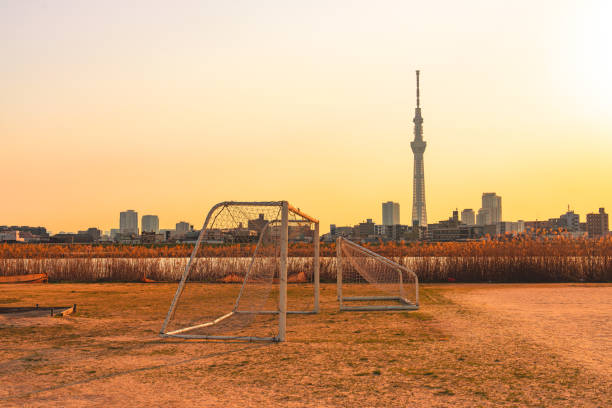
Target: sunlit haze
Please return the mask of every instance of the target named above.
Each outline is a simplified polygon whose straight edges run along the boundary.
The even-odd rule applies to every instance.
[[[106,230],[119,227],[119,212],[128,209],[159,215],[161,228],[169,228],[182,219],[199,227],[212,204],[227,200],[287,200],[320,219],[326,232],[329,224],[353,225],[369,217],[381,222],[381,202],[391,200],[401,204],[401,223],[411,223],[413,154],[410,148],[415,104],[415,70],[421,70],[421,102],[427,148],[424,154],[428,222],[447,218],[453,209],[479,208],[482,192],[495,192],[502,197],[504,221],[556,218],[570,206],[582,216],[603,206],[612,211],[612,23],[612,3],[605,1],[556,1],[230,1],[128,1],[0,1],[0,150],[2,159],[0,225],[42,225],[55,232],[97,227]]]

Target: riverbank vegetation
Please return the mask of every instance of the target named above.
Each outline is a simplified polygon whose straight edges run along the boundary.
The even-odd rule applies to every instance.
[[[544,238],[519,237],[500,240],[434,243],[426,242],[409,243],[381,242],[363,244],[367,248],[414,269],[422,282],[612,282],[612,236],[595,239],[572,239],[560,236]],[[96,281],[137,281],[145,278],[162,281],[173,281],[178,279],[194,246],[190,244],[149,246],[111,245],[4,244],[0,244],[0,276],[24,273],[48,273],[51,281],[91,282]],[[208,257],[199,260],[193,275],[194,280],[215,282],[228,281],[229,276],[240,276],[241,260],[253,253],[255,244],[204,245],[200,252]],[[313,244],[291,243],[289,253],[289,273],[294,281],[311,281]],[[321,244],[321,281],[335,281],[335,243]]]

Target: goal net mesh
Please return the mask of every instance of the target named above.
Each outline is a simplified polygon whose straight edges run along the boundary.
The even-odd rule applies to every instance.
[[[179,285],[173,309],[168,315],[165,333],[169,335],[212,337],[274,338],[278,335],[279,319],[279,286],[281,255],[282,202],[274,202],[263,205],[229,203],[214,207],[207,217],[208,221],[199,235],[191,260],[184,269],[184,286]],[[290,211],[288,215],[289,238],[302,239],[312,234],[311,222]],[[312,261],[299,263],[299,268],[288,268],[288,280],[312,281],[312,270],[301,270],[312,265]],[[288,308],[309,308],[313,305],[312,294],[299,302],[288,302]]]
[[[415,273],[402,266],[363,247],[345,239],[339,239],[337,243],[338,247],[338,262],[340,266],[338,286],[339,295],[345,306],[365,307],[370,306],[384,306],[405,305],[408,309],[418,305],[418,279]]]

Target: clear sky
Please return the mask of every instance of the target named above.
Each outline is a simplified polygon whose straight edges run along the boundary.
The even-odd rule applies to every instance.
[[[1,174],[0,225],[43,225],[54,231],[74,231],[92,226],[107,229],[118,226],[120,210],[159,215],[162,229],[184,219],[198,226],[212,204],[227,200],[287,200],[322,220],[324,232],[330,223],[352,225],[369,217],[380,223],[382,201],[400,202],[402,223],[410,224],[412,201],[412,120],[415,104],[415,69],[421,69],[421,99],[424,120],[426,193],[429,223],[448,217],[454,208],[479,208],[482,192],[496,192],[503,197],[503,219],[546,219],[563,213],[568,205],[583,215],[602,206],[612,209],[612,3],[608,1],[210,1],[0,1],[0,140]]]

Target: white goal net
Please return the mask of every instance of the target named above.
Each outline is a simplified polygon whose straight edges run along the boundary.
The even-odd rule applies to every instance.
[[[386,310],[415,310],[419,308],[418,291],[418,277],[413,271],[387,258],[344,238],[338,238],[336,242],[337,258],[337,291],[340,310],[351,311]]]
[[[319,236],[318,221],[283,201],[272,202],[225,202],[215,205],[208,214],[183,274],[160,333],[164,337],[203,339],[260,341],[285,341],[287,313],[318,313],[319,273]],[[307,247],[312,249],[312,256],[295,263],[297,268],[288,268],[289,241],[310,243]],[[307,287],[296,298],[287,299],[287,281],[299,281]]]

